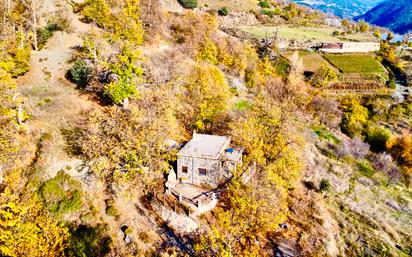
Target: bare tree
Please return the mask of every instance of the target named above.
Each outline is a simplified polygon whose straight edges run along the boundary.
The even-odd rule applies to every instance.
[[[35,50],[38,51],[37,29],[37,13],[40,6],[38,0],[23,0],[24,3],[30,12],[30,20],[33,36],[33,45]]]

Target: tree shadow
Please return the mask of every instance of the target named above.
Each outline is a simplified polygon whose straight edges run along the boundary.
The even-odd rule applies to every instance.
[[[67,256],[76,256],[83,257],[81,256],[99,257],[106,256],[111,252],[112,239],[105,233],[108,229],[106,224],[100,224],[96,226],[81,225],[77,227],[73,226],[70,230],[70,234],[68,246],[65,251]]]

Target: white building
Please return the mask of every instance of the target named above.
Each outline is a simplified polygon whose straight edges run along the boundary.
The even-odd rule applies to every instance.
[[[320,52],[325,53],[364,53],[378,51],[380,48],[380,43],[378,42],[343,42],[341,43],[323,43],[321,48],[319,50]]]

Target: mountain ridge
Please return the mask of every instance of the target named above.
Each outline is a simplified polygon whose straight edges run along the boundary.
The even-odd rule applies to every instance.
[[[401,34],[405,34],[412,31],[412,5],[408,1],[410,0],[386,0],[370,10],[364,14],[359,16],[354,19],[357,20],[364,20],[372,24],[390,29],[394,32]]]
[[[342,18],[352,18],[363,14],[375,7],[378,3],[383,2],[380,0],[364,0],[366,1],[358,0],[346,0],[342,1],[338,0],[322,0],[318,1],[312,0],[294,0],[296,3],[320,10],[327,13],[331,13]]]

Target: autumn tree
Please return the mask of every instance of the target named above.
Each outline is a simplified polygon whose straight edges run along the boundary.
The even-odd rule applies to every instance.
[[[302,97],[305,97],[307,89],[306,88],[306,84],[304,80],[303,74],[305,68],[303,64],[303,60],[300,58],[299,54],[296,50],[290,58],[290,69],[288,77],[288,85],[291,89],[293,93]]]
[[[257,181],[247,185],[243,184],[239,181],[233,181],[228,190],[227,202],[227,210],[221,209],[216,210],[216,218],[211,229],[207,234],[201,236],[199,240],[195,246],[198,256],[261,256],[264,247],[267,243],[268,234],[275,231],[278,227],[280,223],[284,221],[286,217],[285,208],[285,202],[279,201],[279,196],[276,192],[277,186],[269,183],[268,177],[260,177],[262,172],[254,181]],[[278,185],[279,189],[282,186]]]
[[[315,96],[312,102],[311,106],[315,112],[315,113],[319,118],[321,123],[331,128],[338,128],[341,122],[342,116],[342,112],[339,108],[340,106],[339,102],[330,98],[328,98],[320,96]]]
[[[342,128],[344,132],[349,134],[350,136],[361,135],[365,126],[368,122],[369,114],[368,109],[360,104],[360,102],[356,99],[352,99],[343,103],[344,115],[342,121]]]
[[[108,74],[115,75],[108,81],[106,81],[102,91],[114,104],[123,104],[126,109],[128,106],[129,98],[138,94],[137,85],[141,83],[141,79],[143,72],[141,66],[142,60],[139,48],[144,39],[144,33],[140,16],[140,0],[128,0],[116,2],[101,0],[89,0],[84,3],[84,7],[82,13],[87,21],[94,22],[105,30],[105,34],[91,35],[85,38],[84,45],[86,52],[86,57],[90,59],[95,66],[95,70],[105,69]],[[98,86],[96,92],[101,90]],[[108,55],[108,49],[112,50]]]
[[[404,131],[402,135],[400,136],[394,136],[388,140],[387,145],[387,147],[392,155],[398,160],[400,164],[405,166],[409,171],[412,171],[412,136],[408,131]]]
[[[181,98],[187,103],[184,116],[191,120],[188,124],[192,124],[194,128],[203,131],[210,129],[217,120],[224,115],[227,108],[227,102],[230,96],[230,91],[223,74],[217,67],[207,64],[196,64],[193,68],[190,76],[185,83],[185,91]]]
[[[375,30],[373,34],[377,39],[381,40],[381,31],[379,29],[375,29]]]
[[[261,256],[268,243],[268,238],[288,216],[287,200],[288,191],[293,188],[300,176],[302,165],[298,156],[304,140],[295,134],[298,127],[293,118],[293,111],[299,104],[295,103],[293,95],[288,94],[290,88],[279,79],[270,76],[255,97],[252,105],[248,108],[240,111],[232,125],[232,138],[235,143],[244,146],[246,154],[244,161],[244,166],[235,173],[235,178],[230,184],[227,198],[225,198],[223,207],[217,211],[216,220],[212,223],[210,232],[201,236],[196,246],[197,253],[201,256]],[[252,167],[254,173],[253,180],[244,185],[241,179],[243,172],[248,172],[248,167]]]
[[[322,87],[322,88],[326,87],[331,83],[335,82],[339,79],[337,75],[333,69],[327,65],[321,65],[321,66],[315,73],[313,77],[310,82],[313,86],[318,87]]]
[[[42,209],[41,203],[34,198],[29,199],[25,199],[11,192],[7,187],[0,195],[0,255],[9,256],[27,256],[28,252],[30,256],[61,256],[66,245],[68,236],[68,230],[62,227],[46,213]]]
[[[363,33],[368,31],[369,27],[369,24],[366,22],[362,20],[358,22],[358,27],[359,31]]]
[[[134,183],[150,184],[154,178],[160,176],[164,170],[168,170],[169,166],[168,162],[174,157],[166,151],[167,139],[178,139],[181,130],[176,120],[176,110],[172,108],[177,105],[175,96],[168,94],[166,88],[155,88],[143,92],[145,96],[135,100],[129,111],[123,111],[114,107],[103,114],[96,112],[89,113],[82,124],[76,129],[67,133],[67,139],[73,155],[82,156],[85,160],[93,161],[92,170],[97,174],[111,179],[116,176]]]

